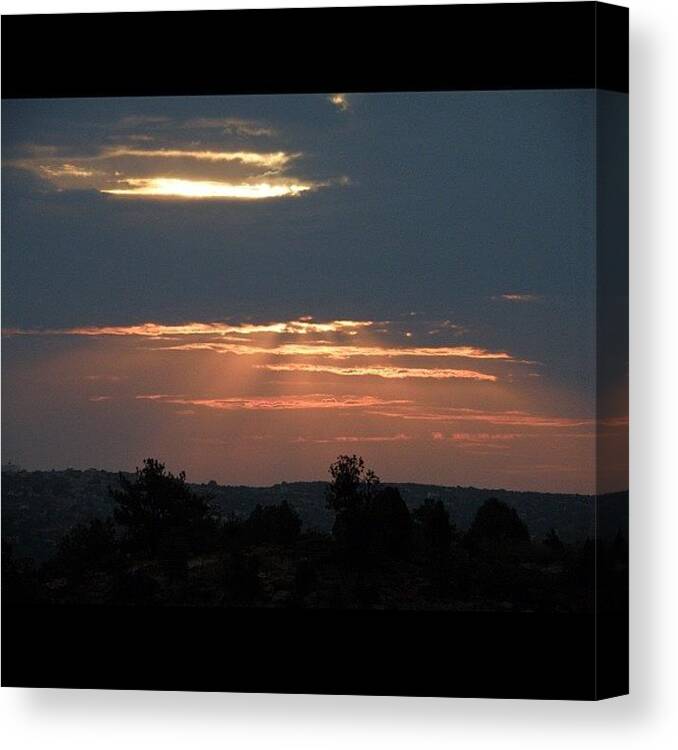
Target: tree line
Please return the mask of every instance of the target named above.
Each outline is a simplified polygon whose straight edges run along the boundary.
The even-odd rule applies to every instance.
[[[184,604],[230,606],[485,608],[549,609],[575,611],[593,607],[595,572],[607,607],[624,605],[623,581],[628,552],[626,542],[619,534],[612,544],[595,546],[592,539],[580,544],[564,544],[553,528],[544,540],[533,540],[514,508],[492,497],[480,507],[468,531],[460,534],[440,499],[428,499],[411,513],[397,489],[386,484],[356,455],[342,455],[330,466],[326,502],[335,517],[331,535],[303,529],[298,515],[289,503],[256,507],[247,518],[219,514],[211,505],[209,496],[195,492],[187,483],[184,471],[175,476],[157,459],[147,458],[131,479],[120,474],[119,487],[113,490],[113,517],[77,525],[63,537],[54,557],[39,568],[14,557],[11,548],[3,543],[3,601],[23,603],[40,602],[126,604]]]

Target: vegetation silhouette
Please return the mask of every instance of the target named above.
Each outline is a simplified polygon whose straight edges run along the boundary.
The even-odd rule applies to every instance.
[[[218,513],[211,505],[210,485],[201,493],[187,484],[185,474],[172,475],[160,461],[148,457],[133,476],[119,475],[119,486],[112,491],[112,517],[79,522],[64,535],[50,559],[40,565],[16,556],[11,545],[2,540],[3,605],[70,604],[137,606],[283,607],[545,611],[558,612],[591,611],[597,602],[602,610],[617,611],[627,606],[628,543],[620,532],[614,538],[565,543],[554,528],[536,542],[515,509],[493,497],[480,506],[466,533],[459,532],[442,500],[432,496],[410,512],[397,487],[385,485],[358,455],[341,455],[330,466],[325,500],[334,517],[331,534],[303,527],[299,515],[289,501],[257,506],[248,514]]]
[[[504,556],[512,554],[520,556],[530,543],[530,536],[526,526],[519,517],[516,511],[505,503],[495,498],[489,498],[479,509],[465,539],[465,544],[470,551],[488,556]]]

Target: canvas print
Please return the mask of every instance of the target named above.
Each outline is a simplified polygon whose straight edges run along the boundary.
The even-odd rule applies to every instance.
[[[440,614],[516,618],[527,615],[569,618],[625,613],[628,602],[628,394],[625,195],[613,189],[625,181],[626,93],[585,88],[11,99],[2,102],[2,611],[114,611],[133,627],[137,617],[184,618],[292,617],[305,628],[313,613]]]
[[[624,514],[611,513],[603,528],[595,529],[596,449],[594,178],[595,93],[577,92],[447,93],[16,102],[4,107],[4,325],[3,524],[9,595],[63,602],[237,606],[578,611],[592,607],[591,542],[605,538],[611,600],[623,595],[627,536]],[[627,419],[622,370],[610,389],[610,412],[602,424],[620,460],[606,481],[604,502],[615,505],[627,488],[624,455]]]

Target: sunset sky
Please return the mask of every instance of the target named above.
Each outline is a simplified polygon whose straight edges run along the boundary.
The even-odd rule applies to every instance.
[[[593,493],[594,489],[595,413],[594,93],[589,91],[496,92],[3,101],[2,269],[3,391],[2,458],[28,468],[96,468],[132,470],[145,456],[156,456],[191,480],[253,485],[326,478],[328,464],[340,453],[360,453],[384,480]],[[599,428],[625,441],[626,413],[621,404]]]

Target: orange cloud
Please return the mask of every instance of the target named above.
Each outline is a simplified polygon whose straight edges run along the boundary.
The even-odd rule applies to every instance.
[[[374,376],[389,379],[421,378],[432,379],[468,379],[484,381],[497,381],[496,376],[471,370],[440,368],[414,368],[382,366],[345,367],[326,365],[292,363],[278,365],[268,364],[256,365],[257,368],[280,372],[327,373],[342,376]]]
[[[345,359],[353,357],[419,357],[464,358],[484,360],[499,360],[522,363],[522,360],[516,360],[506,352],[493,352],[477,347],[467,346],[445,347],[423,347],[329,344],[317,342],[312,344],[286,344],[263,347],[255,344],[239,343],[207,342],[205,341],[162,347],[167,350],[183,351],[208,350],[225,354],[268,354],[278,356],[319,356],[337,359]]]
[[[63,329],[4,329],[2,334],[10,336],[25,335],[126,336],[160,339],[183,337],[191,337],[198,340],[161,347],[170,351],[211,351],[222,354],[249,355],[265,355],[285,357],[320,357],[334,359],[347,359],[355,357],[389,358],[404,357],[429,358],[455,358],[525,363],[504,351],[493,351],[470,345],[429,347],[368,344],[348,344],[319,341],[304,343],[262,344],[248,337],[263,334],[298,335],[305,336],[312,334],[335,333],[354,336],[375,326],[375,321],[343,320],[317,321],[309,317],[294,320],[263,323],[249,323],[193,322],[175,325],[150,322],[126,326],[85,326]],[[489,375],[478,379],[497,379]]]
[[[443,408],[437,411],[418,412],[405,409],[398,411],[380,411],[372,412],[376,415],[411,420],[449,423],[464,422],[476,422],[487,423],[500,426],[513,426],[543,428],[565,428],[595,425],[595,420],[584,418],[573,418],[537,415],[522,411],[503,411],[491,412],[473,409],[457,408],[447,409]]]
[[[410,441],[412,437],[403,433],[399,433],[391,436],[341,436],[326,438],[311,438],[300,436],[292,442],[299,443],[324,444],[345,443],[379,443],[402,442]]]
[[[411,403],[407,400],[395,399],[383,399],[372,396],[335,396],[328,394],[312,394],[299,396],[262,397],[196,398],[163,394],[136,395],[136,399],[186,406],[197,406],[224,411],[243,410],[291,410],[314,409],[345,409],[368,408],[380,405],[393,405]]]

